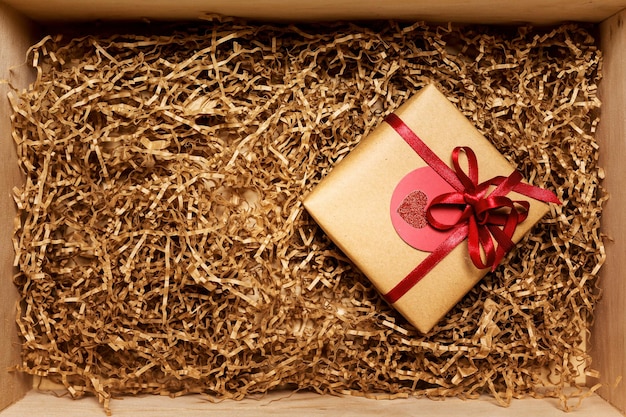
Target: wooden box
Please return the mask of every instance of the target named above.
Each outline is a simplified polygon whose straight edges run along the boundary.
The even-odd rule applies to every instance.
[[[603,218],[603,229],[607,237],[607,261],[601,272],[602,301],[598,307],[589,346],[593,359],[593,367],[601,372],[601,381],[588,380],[590,387],[600,381],[604,386],[575,411],[574,415],[619,416],[626,412],[626,382],[619,382],[626,372],[626,283],[622,275],[626,262],[626,246],[623,241],[626,230],[626,217],[623,213],[626,195],[619,187],[620,178],[626,178],[626,164],[620,162],[626,150],[626,119],[623,115],[626,100],[626,0],[535,0],[504,2],[489,0],[441,0],[436,2],[420,0],[338,0],[324,3],[299,0],[170,0],[136,1],[102,0],[1,0],[0,5],[0,80],[8,80],[17,87],[24,87],[32,77],[25,64],[25,52],[50,22],[71,24],[98,19],[132,21],[146,19],[189,20],[210,12],[266,20],[328,20],[397,18],[415,20],[500,24],[532,23],[548,24],[566,21],[582,21],[596,23],[605,60],[600,94],[603,102],[602,119],[597,135],[602,147],[601,163],[606,173],[604,184],[611,196]],[[425,415],[562,416],[557,400],[515,400],[509,408],[498,407],[492,399],[465,401],[454,399],[442,401],[419,399],[378,401],[348,397],[344,398],[279,392],[262,398],[213,404],[193,396],[176,399],[154,396],[131,398],[112,402],[114,416],[161,416],[177,414],[182,416],[284,415],[302,414],[315,416],[338,415]],[[9,371],[19,360],[20,345],[14,323],[17,293],[12,284],[13,266],[13,251],[10,234],[13,228],[14,206],[10,197],[11,189],[22,181],[17,165],[9,118],[10,111],[6,94],[9,86],[0,82],[0,152],[3,162],[0,166],[0,228],[4,235],[0,240],[0,409],[0,416],[100,416],[105,414],[94,397],[78,402],[37,392],[33,378]]]

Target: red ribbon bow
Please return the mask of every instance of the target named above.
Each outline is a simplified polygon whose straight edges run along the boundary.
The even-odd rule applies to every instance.
[[[522,175],[516,170],[507,177],[498,176],[478,184],[478,164],[476,156],[470,147],[456,147],[452,154],[453,170],[446,164],[395,114],[391,114],[385,119],[419,155],[425,162],[456,190],[434,198],[427,208],[426,217],[432,227],[442,230],[451,230],[450,235],[421,263],[388,293],[383,296],[388,302],[393,303],[397,301],[464,240],[468,239],[468,251],[473,264],[479,269],[490,268],[494,270],[503,258],[514,246],[512,238],[517,226],[527,218],[530,205],[528,201],[515,201],[506,196],[512,191],[540,201],[561,204],[555,194],[548,190],[522,183]],[[437,220],[434,214],[434,208],[451,205],[461,208],[462,212],[459,220],[452,224],[443,223]],[[459,163],[459,155],[463,151],[468,161],[468,173],[464,172]],[[481,259],[484,251],[485,260]]]

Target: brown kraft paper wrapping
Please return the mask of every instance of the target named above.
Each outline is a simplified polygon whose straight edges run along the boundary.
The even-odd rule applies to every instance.
[[[381,294],[386,294],[430,254],[413,248],[399,237],[390,220],[390,200],[396,185],[408,173],[427,164],[388,123],[382,123],[355,148],[304,200],[304,205],[311,215],[338,246],[373,283]],[[473,149],[478,159],[480,182],[496,176],[509,176],[514,169],[497,150],[433,85],[422,89],[395,112],[443,161],[450,165],[452,150],[458,146],[467,146]],[[477,269],[469,258],[466,241],[459,245],[429,273],[393,305],[402,315],[422,333],[427,333],[489,270]],[[513,192],[510,198],[530,202],[528,218],[517,227],[512,240],[516,243],[549,211],[547,204]]]

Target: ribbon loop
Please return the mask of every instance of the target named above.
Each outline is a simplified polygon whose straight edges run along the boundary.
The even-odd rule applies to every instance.
[[[468,147],[455,147],[452,153],[452,159],[455,172],[458,178],[466,190],[473,191],[478,184],[478,169],[477,171],[478,164],[476,156],[472,149]],[[460,166],[459,155],[462,150],[464,152],[468,160],[468,173],[466,174]]]

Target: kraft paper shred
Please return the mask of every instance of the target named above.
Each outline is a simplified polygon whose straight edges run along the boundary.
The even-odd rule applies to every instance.
[[[281,388],[385,398],[416,396],[474,398],[487,393],[503,405],[524,396],[560,398],[563,409],[570,408],[571,398],[589,395],[578,382],[596,374],[584,347],[599,295],[595,285],[605,255],[599,226],[605,197],[594,134],[598,120],[601,55],[589,31],[573,24],[549,29],[464,27],[390,23],[284,26],[257,26],[222,18],[183,31],[163,30],[157,35],[48,36],[28,53],[38,77],[27,91],[12,93],[14,138],[26,183],[14,192],[19,213],[14,233],[16,284],[22,295],[17,320],[23,342],[23,361],[19,369],[63,384],[74,398],[94,393],[108,411],[114,395],[154,393],[176,396],[193,393],[236,399]],[[393,311],[307,215],[300,199],[388,114],[426,83],[435,83],[533,184],[556,190],[561,201],[493,274],[489,274],[429,335],[422,336]]]

